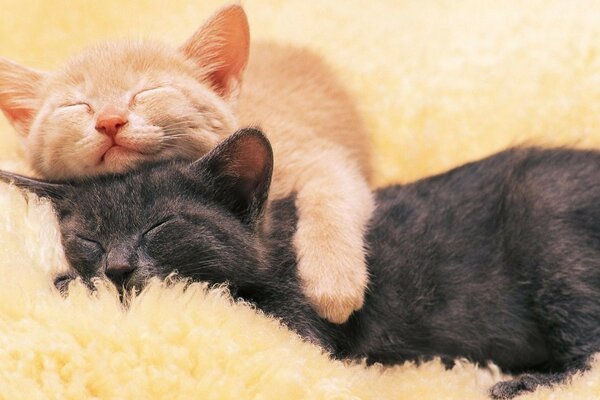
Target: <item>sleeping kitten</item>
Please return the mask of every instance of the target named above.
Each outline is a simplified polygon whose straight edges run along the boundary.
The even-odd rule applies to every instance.
[[[127,175],[109,176],[65,184],[40,181],[2,172],[0,178],[51,199],[59,216],[64,247],[73,270],[55,281],[63,289],[71,278],[78,277],[89,283],[93,277],[107,277],[120,288],[141,288],[149,277],[165,277],[174,272],[185,278],[217,284],[227,282],[234,296],[249,301],[300,334],[325,347],[336,357],[359,358],[389,364],[438,356],[447,361],[460,356],[481,363],[493,361],[506,371],[523,374],[493,387],[490,394],[496,398],[509,398],[539,386],[561,382],[576,371],[585,369],[590,355],[599,350],[600,328],[600,184],[597,177],[600,166],[600,152],[571,150],[513,149],[409,185],[390,187],[376,191],[377,208],[368,233],[370,282],[364,306],[343,325],[334,325],[320,319],[301,290],[293,247],[297,211],[292,197],[277,201],[265,212],[273,162],[270,144],[258,130],[246,129],[234,134],[196,163],[170,162],[147,167]]]
[[[368,138],[348,96],[335,81],[332,73],[318,57],[304,50],[268,44],[254,45],[249,63],[249,31],[246,16],[240,5],[222,9],[178,49],[145,41],[103,44],[92,48],[71,59],[57,72],[46,75],[0,58],[0,108],[23,137],[29,159],[35,170],[45,178],[60,179],[127,171],[148,162],[176,158],[195,160],[236,129],[239,119],[243,125],[259,125],[269,132],[278,166],[274,172],[271,199],[279,199],[295,191],[299,221],[294,243],[304,290],[319,314],[333,322],[343,323],[352,311],[361,307],[367,282],[363,236],[373,205],[368,183]]]

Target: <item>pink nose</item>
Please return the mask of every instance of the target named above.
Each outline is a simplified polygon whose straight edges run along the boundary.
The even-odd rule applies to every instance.
[[[104,134],[109,136],[114,137],[124,125],[128,122],[127,117],[124,112],[120,111],[114,107],[109,106],[102,109],[99,114],[96,120],[96,124],[95,129]]]

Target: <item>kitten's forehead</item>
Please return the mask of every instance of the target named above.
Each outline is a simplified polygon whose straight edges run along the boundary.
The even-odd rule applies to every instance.
[[[70,197],[63,205],[69,217],[77,219],[79,224],[83,224],[91,229],[107,230],[121,233],[138,230],[162,218],[180,213],[200,205],[190,197],[186,195],[188,184],[182,172],[187,163],[166,163],[145,167],[138,171],[123,175],[99,177],[76,184]]]
[[[101,96],[110,97],[131,89],[138,85],[147,85],[158,84],[174,76],[188,76],[193,77],[197,73],[179,52],[165,45],[144,41],[124,41],[105,43],[89,48],[67,62],[61,70],[53,76],[49,84],[50,88],[68,85],[84,92],[89,96]]]

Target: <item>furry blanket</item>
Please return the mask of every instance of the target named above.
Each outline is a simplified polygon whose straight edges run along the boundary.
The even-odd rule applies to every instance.
[[[563,144],[600,148],[600,2],[593,0],[505,0],[403,0],[359,1],[245,0],[253,36],[307,45],[326,57],[353,92],[373,136],[377,184],[413,180],[519,143]],[[180,283],[166,287],[155,283],[134,300],[126,313],[108,287],[91,296],[81,288],[65,299],[57,295],[47,277],[48,271],[66,267],[55,220],[47,203],[23,196],[13,188],[0,184],[0,399],[147,399],[151,398],[272,399],[485,399],[488,386],[502,377],[494,366],[482,370],[466,362],[446,372],[439,362],[383,368],[331,361],[315,347],[305,343],[276,322],[242,304],[233,304],[223,290],[208,291],[199,284],[184,291]],[[0,54],[41,69],[55,67],[69,54],[98,39],[144,35],[179,44],[223,2],[215,0],[72,1],[0,0]],[[588,399],[600,397],[600,361],[590,372],[574,378],[570,384],[523,396],[529,399]],[[3,118],[0,122],[0,168],[28,172],[17,139]]]

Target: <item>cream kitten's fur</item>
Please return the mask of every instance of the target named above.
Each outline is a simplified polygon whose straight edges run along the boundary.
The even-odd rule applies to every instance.
[[[31,164],[42,176],[55,179],[124,171],[149,161],[177,157],[196,159],[241,125],[258,125],[268,134],[274,149],[275,165],[271,198],[276,199],[296,192],[299,217],[298,229],[294,239],[299,261],[299,273],[305,285],[305,291],[319,313],[333,322],[343,323],[352,311],[361,307],[367,282],[363,235],[374,204],[365,176],[369,174],[367,137],[349,99],[320,60],[305,50],[267,44],[252,46],[252,57],[248,63],[249,35],[246,17],[242,7],[235,5],[222,9],[179,49],[148,42],[109,43],[92,48],[72,59],[56,73],[43,74],[0,58],[0,107],[24,139]]]

